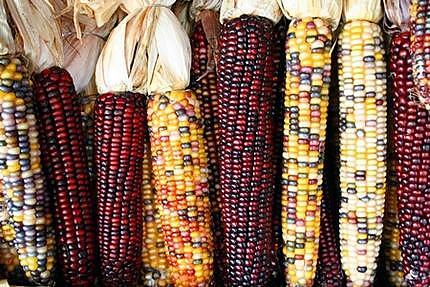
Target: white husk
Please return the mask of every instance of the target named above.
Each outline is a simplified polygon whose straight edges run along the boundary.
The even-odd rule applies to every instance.
[[[377,23],[382,19],[383,15],[382,6],[380,0],[344,0],[343,10],[343,14],[345,22],[356,20],[364,20],[372,22]]]
[[[385,16],[384,21],[384,25],[389,32],[396,31],[406,31],[409,29],[409,25],[410,13],[409,14],[410,0],[383,0],[384,6]],[[388,20],[392,23],[388,24],[386,20]]]
[[[278,3],[287,18],[292,19],[302,19],[306,17],[316,17],[320,18],[325,19],[330,22],[333,30],[337,29],[342,13],[342,0],[278,0]]]
[[[60,27],[55,17],[53,7],[45,0],[33,0],[29,1],[15,0],[6,0],[7,8],[10,13],[14,23],[18,30],[20,39],[16,39],[17,42],[22,43],[24,53],[31,61],[37,71],[54,66],[62,66],[63,62],[63,50]]]
[[[184,89],[189,83],[191,60],[191,50],[188,36],[173,13],[168,8],[157,6],[136,11],[129,15],[112,31],[106,44],[99,58],[96,69],[96,82],[99,93],[131,91],[145,94],[157,92],[165,92],[178,89]]]
[[[11,54],[15,53],[15,45],[11,29],[7,21],[7,17],[4,4],[5,6],[4,0],[0,0],[0,55]]]
[[[276,0],[223,0],[221,8],[220,15],[221,22],[231,19],[239,17],[244,14],[259,16],[265,17],[271,20],[275,23],[279,22],[282,16],[282,12]]]
[[[221,7],[222,1],[223,0],[193,0],[190,9],[190,16],[194,19],[198,18],[200,11],[204,10],[208,10],[219,11]]]

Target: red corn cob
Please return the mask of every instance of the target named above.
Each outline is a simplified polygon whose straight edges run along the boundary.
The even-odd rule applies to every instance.
[[[88,174],[84,139],[80,115],[80,108],[77,95],[75,91],[72,78],[66,70],[56,67],[45,70],[35,76],[35,95],[40,127],[42,158],[47,177],[53,192],[54,216],[57,239],[57,254],[62,277],[66,286],[93,286],[95,278],[96,243],[95,222],[91,209],[93,205]]]
[[[218,89],[219,153],[222,200],[222,221],[224,237],[225,270],[224,283],[228,286],[267,286],[273,271],[274,254],[273,245],[272,217],[274,186],[273,155],[274,151],[273,138],[273,93],[274,71],[272,47],[273,23],[268,19],[256,16],[242,15],[223,24],[219,41],[218,78],[217,85]]]
[[[211,213],[212,227],[214,239],[214,256],[215,280],[221,279],[222,269],[222,256],[221,252],[222,248],[221,208],[221,200],[218,165],[218,157],[216,145],[216,131],[218,126],[217,119],[217,92],[216,88],[217,80],[217,76],[215,70],[210,68],[211,62],[215,60],[212,57],[211,50],[203,26],[202,21],[198,21],[195,25],[191,40],[192,51],[191,88],[194,92],[200,104],[201,114],[202,114],[205,140],[208,159],[208,173],[209,193],[211,204]]]
[[[99,96],[95,105],[95,117],[94,152],[97,196],[98,230],[98,236],[101,265],[101,279],[103,286],[136,286],[141,271],[142,227],[143,222],[142,213],[142,164],[143,160],[144,130],[146,126],[144,103],[141,95],[132,93],[112,94],[108,93]]]
[[[412,77],[412,60],[410,52],[410,39],[408,31],[393,36],[391,50],[391,59],[390,66],[393,76],[394,88],[393,92],[394,100],[394,121],[395,125],[393,134],[394,152],[397,156],[395,163],[396,176],[398,181],[398,187],[397,191],[399,216],[400,242],[403,260],[403,269],[408,286],[413,286],[417,287],[430,286],[430,227],[429,223],[430,209],[430,116],[428,111],[409,96],[414,85]]]

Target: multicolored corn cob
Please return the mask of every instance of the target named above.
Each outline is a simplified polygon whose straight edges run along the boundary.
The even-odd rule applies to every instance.
[[[142,167],[144,155],[144,133],[146,126],[144,103],[143,95],[125,92],[116,94],[109,93],[98,96],[95,105],[95,119],[94,152],[97,198],[98,230],[98,239],[101,264],[101,281],[104,286],[137,286],[141,271],[142,261],[142,227],[143,223],[142,214]]]
[[[286,48],[287,66],[285,95],[284,149],[283,157],[284,163],[282,180],[283,186],[282,202],[283,204],[282,215],[286,277],[288,286],[312,286],[315,275],[318,253],[318,243],[320,231],[320,208],[322,193],[323,168],[326,128],[330,84],[332,35],[330,23],[320,18],[305,18],[296,20],[291,23],[288,31]]]
[[[217,115],[218,108],[217,103],[218,96],[216,87],[217,83],[217,76],[213,63],[215,60],[212,53],[215,47],[210,47],[204,29],[202,22],[198,21],[195,25],[191,38],[192,56],[191,80],[190,87],[195,94],[199,102],[203,121],[204,134],[208,163],[208,174],[209,194],[211,205],[211,211],[212,227],[214,239],[214,263],[215,279],[222,279],[222,244],[223,240],[222,236],[221,217],[221,195],[219,177],[216,132],[218,130]],[[218,18],[214,19],[218,22]]]
[[[400,236],[400,243],[402,254],[402,264],[406,282],[408,286],[424,287],[430,285],[430,240],[428,235],[430,231],[429,223],[430,205],[430,113],[410,95],[414,87],[413,74],[413,62],[410,49],[411,45],[409,32],[394,34],[392,39],[390,61],[390,70],[393,76],[394,126],[393,133],[394,153],[396,157],[394,161],[397,181],[398,213]]]
[[[219,40],[218,79],[218,108],[219,136],[218,140],[222,201],[222,221],[224,237],[225,271],[224,282],[225,286],[267,286],[273,272],[275,259],[272,218],[274,194],[274,144],[273,140],[274,126],[273,111],[274,101],[273,88],[275,73],[273,54],[273,36],[274,26],[271,20],[263,17],[248,15],[241,16],[224,22]]]
[[[325,193],[322,199],[321,206],[321,225],[318,257],[317,270],[315,281],[315,286],[339,287],[343,287],[343,273],[341,267],[339,248],[337,241],[332,213],[332,209],[329,200],[328,192],[324,191]]]
[[[339,38],[339,52],[338,56],[339,70],[340,102],[340,170],[341,206],[339,217],[340,240],[342,267],[345,272],[349,286],[360,287],[371,286],[374,278],[381,239],[383,226],[384,202],[386,183],[387,108],[386,103],[386,65],[384,59],[384,46],[381,30],[377,23],[382,16],[381,4],[379,0],[345,1],[346,21]]]
[[[80,97],[81,109],[81,115],[82,123],[86,145],[86,149],[88,166],[89,177],[91,182],[95,181],[94,180],[94,167],[93,152],[94,130],[94,107],[96,96],[90,95],[85,95]]]
[[[56,234],[56,248],[62,280],[65,286],[93,286],[95,281],[96,259],[96,226],[92,208],[94,206],[87,166],[85,139],[81,121],[79,99],[75,91],[72,78],[67,71],[58,67],[54,67],[45,70],[34,76],[35,92],[35,99],[39,121],[43,167],[46,171],[46,175],[53,193],[54,218]]]
[[[208,166],[204,142],[204,133],[199,104],[193,92],[180,90],[151,96],[148,105],[148,122],[150,134],[153,174],[157,199],[160,203],[161,220],[167,253],[167,259],[169,266],[169,272],[173,285],[178,287],[209,286],[212,280],[213,270],[213,243],[210,218],[210,207],[208,181]]]
[[[25,61],[21,57],[5,56],[0,56],[0,99],[1,105],[0,114],[2,126],[0,137],[0,168],[2,175],[3,187],[2,192],[7,204],[7,209],[9,217],[9,225],[3,225],[2,229],[6,240],[11,241],[18,254],[21,266],[29,280],[36,284],[49,286],[52,282],[52,274],[54,266],[54,240],[52,224],[52,216],[50,212],[50,200],[40,162],[40,151],[36,119],[33,104],[33,89]]]
[[[430,22],[430,2],[426,0],[411,0],[410,12],[411,32],[411,53],[413,68],[413,77],[415,86],[414,88],[414,92],[418,97],[419,101],[430,111],[430,32],[429,28]]]
[[[166,256],[166,251],[163,234],[161,221],[160,208],[159,203],[156,198],[155,189],[152,180],[151,152],[149,142],[149,137],[146,133],[145,138],[143,166],[142,196],[143,210],[143,246],[142,250],[143,272],[143,278],[144,286],[153,286],[162,287],[167,286],[170,282],[168,272],[168,266]]]

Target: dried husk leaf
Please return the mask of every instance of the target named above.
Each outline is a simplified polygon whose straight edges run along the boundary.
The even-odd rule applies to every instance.
[[[342,0],[278,0],[278,3],[287,18],[292,19],[302,19],[308,17],[317,17],[329,21],[333,30],[337,28],[342,15]]]
[[[63,50],[60,27],[55,17],[55,12],[53,8],[47,1],[41,0],[21,1],[23,0],[6,0],[7,7],[13,21],[19,32],[17,36],[16,43],[22,43],[22,49],[25,54],[31,61],[37,71],[54,66],[63,66]]]
[[[383,15],[382,6],[380,0],[344,0],[343,9],[343,14],[345,22],[357,20],[363,20],[372,22],[377,23],[382,19]]]
[[[282,16],[282,12],[276,0],[223,0],[222,2],[220,14],[221,22],[231,19],[239,17],[244,14],[259,16],[265,17],[271,20],[275,23],[279,22]]]
[[[122,0],[71,0],[74,1],[74,7],[75,11],[80,11],[81,13],[85,13],[95,18],[98,27],[102,26],[110,20],[117,10],[122,2]]]
[[[400,32],[404,32],[409,30],[409,23],[410,15],[409,10],[410,4],[410,0],[383,0],[384,5],[385,9],[384,25],[385,29],[388,33]]]
[[[176,3],[171,8],[172,11],[176,16],[184,29],[188,35],[191,35],[193,24],[193,20],[190,16],[191,1],[189,0],[182,0],[174,2]]]
[[[11,54],[15,53],[15,45],[12,32],[10,28],[9,24],[7,21],[7,15],[6,13],[4,0],[0,0],[0,55]]]
[[[141,9],[146,7],[155,6],[170,7],[177,1],[175,0],[122,0],[121,7],[126,13],[130,13],[138,9]]]
[[[191,50],[188,36],[171,10],[165,7],[155,6],[136,11],[129,15],[112,31],[106,44],[99,58],[96,69],[96,82],[99,93],[131,91],[146,94],[158,92],[165,92],[178,89],[184,89],[189,83],[191,60]]]
[[[196,19],[198,19],[200,12],[204,10],[208,10],[219,11],[221,7],[222,1],[223,0],[193,0],[190,9],[190,14],[191,18]]]

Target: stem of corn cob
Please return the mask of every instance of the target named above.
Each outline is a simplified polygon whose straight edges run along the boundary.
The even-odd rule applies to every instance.
[[[86,148],[81,120],[78,97],[75,91],[72,78],[67,71],[58,67],[54,67],[45,70],[34,76],[36,105],[38,110],[43,165],[46,170],[46,175],[53,192],[54,217],[57,240],[57,255],[64,286],[93,286],[95,280],[96,258],[96,228],[92,210],[93,203],[87,166]]]
[[[145,137],[143,168],[142,197],[143,207],[143,246],[142,250],[143,270],[143,278],[144,286],[154,286],[161,287],[168,286],[170,283],[166,253],[162,228],[159,202],[157,201],[152,176],[151,153],[148,133]]]
[[[400,241],[404,278],[408,286],[429,286],[430,282],[430,258],[429,254],[430,246],[428,218],[430,211],[429,207],[430,163],[430,113],[410,96],[414,86],[412,74],[413,62],[410,49],[411,45],[409,32],[394,34],[392,41],[390,63],[390,68],[393,75],[394,119],[393,141],[395,158],[394,162],[396,174],[399,217]]]
[[[145,110],[143,97],[139,94],[126,92],[115,94],[109,93],[98,96],[95,106],[95,120],[94,153],[96,180],[98,224],[98,237],[101,266],[101,279],[103,286],[136,286],[141,273],[142,257],[142,166],[144,155]]]
[[[213,258],[213,243],[210,225],[210,207],[208,183],[208,166],[204,142],[204,134],[199,105],[195,95],[188,91],[179,90],[161,94],[151,95],[148,105],[148,122],[150,133],[153,173],[157,199],[160,203],[161,209],[161,219],[169,266],[169,273],[174,286],[181,287],[198,287],[209,286],[212,280]]]
[[[12,242],[18,254],[20,263],[24,270],[27,277],[35,284],[48,285],[52,284],[52,275],[54,264],[54,241],[49,196],[41,166],[37,126],[33,105],[33,95],[32,84],[29,78],[29,73],[22,57],[7,56],[0,56],[0,96],[1,108],[0,163],[0,169],[2,173],[3,188],[2,192],[7,204],[7,208],[9,219],[9,225],[4,225],[2,229],[6,240]]]
[[[430,24],[430,2],[426,0],[411,0],[410,12],[411,32],[411,54],[413,66],[413,77],[415,85],[415,89],[414,93],[416,93],[420,102],[424,105],[427,110],[430,110],[430,39],[430,32],[428,28]]]
[[[381,239],[383,225],[384,201],[386,184],[386,119],[387,115],[386,100],[386,65],[384,61],[384,49],[381,29],[376,23],[382,18],[382,10],[379,0],[368,0],[345,1],[346,22],[339,37],[339,54],[340,116],[340,184],[341,191],[340,228],[340,239],[342,266],[346,274],[349,286],[371,286],[374,278]]]
[[[283,236],[285,244],[284,250],[287,282],[288,286],[312,286],[316,270],[320,229],[320,207],[322,195],[322,189],[323,169],[326,127],[328,108],[331,65],[330,51],[332,46],[332,36],[330,23],[320,18],[295,19],[290,25],[287,36],[286,52],[287,60],[284,135],[284,148],[283,193],[282,197],[283,207],[282,215],[283,223]]]
[[[214,278],[221,281],[223,272],[222,259],[222,244],[223,240],[222,236],[221,217],[221,197],[218,164],[218,158],[216,142],[216,131],[218,130],[217,115],[218,108],[217,103],[218,94],[216,89],[217,81],[217,77],[214,62],[215,60],[213,56],[215,47],[211,47],[203,26],[202,21],[198,21],[195,25],[191,38],[192,56],[191,82],[190,87],[194,92],[199,102],[203,120],[204,134],[208,164],[208,178],[209,194],[211,205],[211,213],[212,227],[214,239]],[[212,17],[218,23],[218,17]],[[211,12],[207,10],[206,14]],[[215,11],[211,13],[217,14]]]
[[[273,86],[275,70],[273,63],[273,33],[274,29],[272,21],[264,17],[244,15],[227,21],[222,25],[219,43],[218,76],[218,120],[219,124],[218,139],[222,203],[222,221],[224,237],[225,270],[224,279],[225,286],[267,286],[274,269],[274,244],[272,228],[273,224],[272,219],[274,192],[274,167],[273,163],[274,153],[273,133],[274,129],[273,109],[274,103]]]

